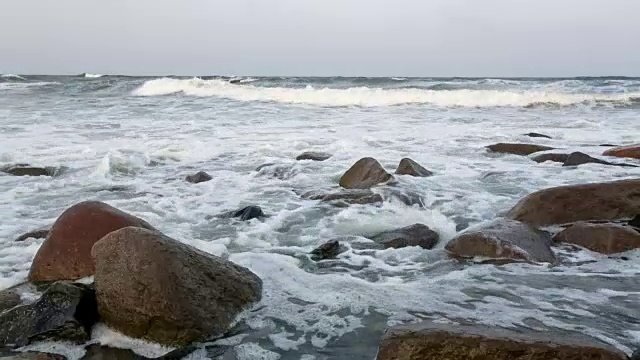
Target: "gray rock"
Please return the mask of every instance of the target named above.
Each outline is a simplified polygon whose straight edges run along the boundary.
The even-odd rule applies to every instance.
[[[14,291],[14,289],[6,289],[1,291],[0,292],[0,313],[15,307],[21,304],[21,298],[19,294]]]
[[[92,250],[96,270],[94,280],[97,291],[98,310],[104,323],[128,336],[145,339],[162,344],[180,346],[207,340],[224,334],[231,326],[239,313],[261,299],[262,280],[248,269],[170,238],[158,232],[134,227],[128,227],[110,233],[95,244]]]
[[[343,207],[345,206],[358,204],[362,205],[367,204],[375,204],[383,202],[383,197],[368,189],[351,189],[349,190],[339,190],[327,192],[317,191],[311,191],[301,195],[302,198],[313,200],[320,200],[323,202],[329,203],[335,206]]]
[[[331,154],[323,152],[304,152],[296,157],[296,160],[307,160],[320,161],[324,161],[328,159],[332,156]]]
[[[419,246],[426,249],[431,249],[436,245],[439,239],[439,235],[427,226],[422,224],[415,224],[402,228],[383,232],[370,237],[370,239],[385,248],[401,248],[411,246]]]
[[[224,218],[238,218],[242,221],[247,221],[256,218],[261,218],[266,216],[261,208],[262,207],[252,205],[251,206],[247,206],[240,209],[231,211],[224,213],[220,216]]]
[[[317,248],[311,251],[312,259],[317,261],[321,260],[334,258],[342,252],[343,250],[338,240],[334,239],[328,241]]]
[[[553,150],[554,148],[546,146],[531,144],[509,143],[499,143],[491,145],[487,146],[490,151],[498,153],[505,153],[524,156],[529,155],[536,152],[543,151]]]
[[[212,177],[208,174],[205,172],[201,171],[194,174],[185,176],[185,181],[196,184],[198,183],[205,182],[212,180]]]
[[[542,134],[533,132],[529,132],[531,133],[523,134],[526,136],[536,138],[543,138],[552,139],[552,137],[547,135]]]
[[[433,175],[433,173],[411,159],[407,158],[403,158],[400,162],[395,173],[399,175],[408,175],[416,177],[427,177]]]
[[[548,232],[539,230],[521,222],[507,219],[497,219],[487,224],[467,229],[449,242],[444,248],[454,256],[465,258],[481,257],[493,259],[509,259],[522,261],[555,262],[555,255],[551,249],[552,239]]]
[[[22,235],[21,235],[14,240],[16,242],[20,242],[26,240],[30,238],[37,239],[46,238],[48,235],[49,231],[52,226],[52,224],[51,224],[41,228],[30,231]]]
[[[547,360],[551,359],[558,360],[627,360],[627,356],[619,350],[598,340],[581,334],[555,329],[547,332],[529,331],[474,325],[443,324],[430,322],[396,326],[387,330],[381,342],[376,360],[425,360],[429,359],[456,360]]]
[[[2,168],[0,171],[14,176],[53,176],[57,175],[60,169],[53,167],[36,167],[25,164],[19,164]]]
[[[89,339],[91,328],[97,320],[98,316],[96,311],[95,294],[94,290],[87,286],[68,282],[56,282],[47,289],[39,300],[34,303],[15,307],[5,312],[0,315],[0,338],[0,345],[7,346],[24,346],[33,341],[40,341],[44,340],[61,341],[65,340],[80,343]]]

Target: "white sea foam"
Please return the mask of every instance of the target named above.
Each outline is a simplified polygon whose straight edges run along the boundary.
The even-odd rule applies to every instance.
[[[307,87],[303,88],[263,87],[248,85],[239,86],[221,80],[183,79],[162,78],[147,81],[133,92],[137,96],[155,96],[181,93],[190,96],[226,98],[241,101],[256,101],[327,106],[357,106],[370,107],[406,104],[427,104],[444,107],[523,107],[540,104],[567,105],[605,103],[626,103],[636,98],[640,98],[640,92],[620,94],[575,94],[556,92],[530,91],[484,90],[471,90],[467,89],[457,90],[389,89],[358,87],[344,89]]]
[[[27,79],[23,77],[18,75],[12,74],[2,74],[1,76],[0,74],[0,78],[14,79],[21,80],[25,80]]]

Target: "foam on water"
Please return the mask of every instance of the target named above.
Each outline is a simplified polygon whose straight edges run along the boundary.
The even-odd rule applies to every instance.
[[[25,80],[27,79],[23,77],[18,75],[12,74],[2,74],[1,76],[0,74],[0,78],[10,79]]]
[[[361,87],[343,89],[306,87],[302,88],[263,87],[248,85],[240,86],[216,79],[204,80],[198,78],[184,79],[161,78],[147,81],[132,93],[139,96],[155,96],[181,93],[191,96],[207,97],[211,96],[242,101],[257,101],[276,102],[288,104],[300,104],[330,106],[361,106],[370,107],[406,104],[427,104],[445,107],[457,106],[468,107],[523,107],[543,104],[564,106],[580,104],[616,103],[627,104],[640,98],[640,92],[617,94],[578,94],[537,91],[527,91],[471,90],[467,89],[457,90],[389,89]]]
[[[618,93],[600,95],[590,83],[506,82],[487,79],[483,85],[497,87],[497,91],[426,91],[418,89],[348,87],[320,89],[317,84],[288,86],[265,87],[261,78],[248,85],[229,84],[222,80],[136,79],[114,80],[123,93],[75,93],[86,80],[45,79],[62,83],[53,94],[8,90],[0,98],[0,166],[21,162],[47,166],[66,166],[70,169],[55,177],[16,177],[0,175],[0,289],[23,282],[42,238],[15,243],[11,240],[28,231],[49,224],[71,204],[88,199],[101,200],[143,218],[171,237],[250,268],[264,280],[263,301],[242,320],[248,329],[237,337],[216,341],[245,358],[320,359],[338,357],[348,351],[356,359],[372,359],[384,326],[426,318],[438,321],[470,321],[492,325],[546,329],[561,328],[587,333],[628,352],[640,345],[638,319],[640,299],[640,250],[613,257],[561,247],[555,250],[563,262],[555,266],[520,264],[498,266],[487,264],[460,264],[447,258],[443,245],[460,229],[495,218],[529,192],[552,186],[640,177],[640,169],[589,164],[571,169],[555,163],[536,164],[527,157],[487,153],[485,145],[498,142],[531,142],[556,148],[558,152],[581,151],[600,158],[604,143],[623,144],[637,142],[640,126],[636,107],[591,106],[523,107],[542,96],[574,101],[623,98],[634,93],[637,80],[616,84]],[[335,207],[299,197],[308,190],[336,189],[341,174],[359,158],[372,155],[391,173],[407,155],[435,173],[429,179],[400,176],[394,189],[420,199],[424,207],[408,206],[393,198],[393,192],[376,188],[386,199],[382,206]],[[366,235],[421,222],[436,230],[442,238],[436,248],[368,249]],[[168,349],[121,337],[98,326],[93,340],[113,346],[131,347],[141,354],[158,354]],[[317,263],[309,259],[308,252],[331,238],[340,238],[346,250],[334,259]],[[215,215],[250,204],[260,205],[270,217],[246,222],[219,218]],[[334,155],[324,162],[295,161],[296,156],[306,150],[328,151]],[[213,175],[212,181],[188,185],[183,177],[201,170]],[[522,135],[531,131],[551,135],[554,139],[532,139]],[[482,80],[452,81],[464,87],[479,86]],[[191,359],[205,359],[205,350],[198,350]],[[396,86],[413,85],[416,79],[395,82]],[[639,165],[637,159],[617,160]],[[585,93],[570,94],[569,87]],[[267,162],[275,165],[254,170]]]

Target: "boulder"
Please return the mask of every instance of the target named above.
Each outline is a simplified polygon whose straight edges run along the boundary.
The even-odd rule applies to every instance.
[[[595,183],[576,185],[571,185],[549,188],[532,193],[520,200],[507,214],[508,218],[521,221],[536,226],[544,226],[558,224],[565,224],[578,221],[595,220],[615,220],[631,218],[640,212],[640,179],[634,179],[600,183]]]
[[[242,221],[247,221],[256,218],[261,218],[266,216],[260,206],[250,205],[252,206],[247,206],[237,210],[235,210],[222,214],[222,217],[233,218],[238,218]]]
[[[402,175],[410,175],[416,177],[427,177],[433,175],[433,173],[411,159],[407,158],[403,158],[400,162],[396,171],[395,174]]]
[[[95,293],[89,286],[67,282],[56,282],[49,287],[35,303],[15,307],[5,312],[0,315],[0,346],[14,346],[18,347],[26,345],[33,341],[68,341],[79,343],[87,341],[90,337],[91,327],[98,321]]]
[[[334,239],[335,240],[330,240],[311,251],[312,259],[317,261],[321,260],[334,258],[341,253],[343,249],[342,249],[340,244],[338,240]]]
[[[185,176],[185,181],[195,184],[212,180],[212,177],[204,171],[200,171],[195,174]]]
[[[0,169],[0,171],[14,176],[52,176],[57,175],[58,169],[54,167],[36,167],[25,164],[14,165],[5,167]]]
[[[618,157],[629,158],[640,159],[640,144],[633,145],[617,147],[607,150],[602,154],[606,156]]]
[[[91,252],[96,264],[95,283],[97,291],[98,310],[104,323],[126,335],[168,345],[178,346],[207,340],[224,334],[231,326],[240,312],[261,299],[262,280],[249,270],[224,259],[204,252],[168,237],[156,231],[133,227],[128,227],[111,233],[95,244]]]
[[[563,163],[565,163],[569,156],[569,154],[553,153],[545,153],[533,157],[532,160],[537,161],[535,162],[542,163],[548,161]]]
[[[498,153],[504,153],[524,156],[529,155],[536,152],[544,151],[553,150],[554,148],[546,146],[531,144],[509,143],[499,143],[491,145],[487,146],[490,151]]]
[[[340,186],[347,189],[368,189],[379,184],[384,184],[393,180],[393,176],[387,172],[378,161],[370,157],[366,157],[359,160],[342,176],[339,182]]]
[[[323,202],[330,203],[333,205],[343,207],[350,205],[358,204],[362,205],[367,204],[383,203],[383,197],[380,195],[375,193],[368,189],[352,189],[350,190],[341,190],[330,192],[323,192],[313,191],[302,194],[302,198],[313,200],[320,200]]]
[[[564,360],[627,360],[627,356],[621,351],[596,339],[577,333],[554,329],[546,332],[530,331],[524,332],[512,329],[474,325],[443,324],[430,322],[396,326],[386,330],[378,350],[377,360],[425,360],[429,359],[456,360]]]
[[[558,233],[554,238],[554,242],[560,242],[574,244],[589,249],[589,250],[605,254],[611,254],[629,251],[640,247],[640,233],[631,227],[617,224],[595,224],[584,222],[578,222]]]
[[[552,241],[551,236],[548,232],[542,231],[520,222],[507,219],[498,219],[489,223],[467,229],[458,235],[445,246],[446,250],[456,257],[466,258],[481,257],[493,259],[507,259],[521,261],[546,262],[555,262],[555,257],[551,247]]]
[[[322,152],[304,152],[296,157],[296,160],[307,160],[320,161],[324,161],[330,158],[332,155],[328,153]]]
[[[526,136],[536,138],[543,138],[552,139],[552,137],[547,135],[542,134],[533,132],[528,133],[523,135]]]
[[[564,166],[576,166],[589,163],[593,163],[605,165],[620,166],[633,167],[637,166],[629,164],[624,164],[612,163],[592,157],[584,153],[580,152],[573,152],[568,156],[563,165]]]
[[[409,226],[393,230],[382,232],[370,237],[370,239],[385,248],[400,248],[412,246],[418,246],[427,249],[432,249],[437,243],[439,239],[438,233],[432,230],[428,226],[421,224],[414,224]]]
[[[90,254],[92,246],[99,240],[110,232],[129,226],[135,226],[150,229],[154,228],[143,220],[119,210],[105,203],[96,201],[86,201],[74,205],[61,214],[52,227],[46,239],[36,254],[31,267],[28,278],[33,283],[80,279],[94,274],[94,265]]]

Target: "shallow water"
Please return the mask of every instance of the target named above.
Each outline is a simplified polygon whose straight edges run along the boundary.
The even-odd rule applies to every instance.
[[[141,217],[174,238],[250,268],[264,280],[263,302],[243,320],[243,336],[232,341],[224,359],[374,359],[378,342],[386,326],[425,318],[539,329],[569,329],[592,335],[629,353],[640,344],[640,251],[629,252],[627,261],[585,251],[557,250],[565,260],[558,266],[521,264],[461,264],[448,259],[441,248],[460,229],[497,217],[527,193],[551,186],[639,177],[640,169],[589,164],[567,169],[556,163],[537,164],[526,157],[486,153],[484,146],[497,142],[530,142],[599,156],[605,148],[598,145],[635,143],[640,139],[640,79],[487,79],[245,78],[241,84],[230,84],[224,78],[46,77],[0,77],[0,166],[15,163],[67,167],[59,177],[0,177],[0,289],[25,281],[31,261],[42,241],[11,242],[18,235],[52,222],[64,209],[81,200],[98,199]],[[390,200],[381,205],[331,208],[297,196],[304,191],[337,186],[339,177],[357,158],[375,156],[390,172],[407,155],[436,174],[428,178],[400,177],[400,189],[421,195],[425,208]],[[442,242],[433,250],[416,249],[364,250],[354,245],[335,260],[317,263],[308,259],[309,250],[338,235],[364,242],[365,235],[418,222],[426,224],[440,233]],[[243,223],[210,217],[249,204],[260,205],[270,217]],[[334,156],[325,162],[295,161],[295,156],[306,150],[326,151]],[[184,182],[184,175],[205,170],[214,180],[195,185]],[[123,338],[106,330],[96,332],[96,341],[123,345]],[[130,343],[140,353],[162,353],[150,344]],[[521,134],[533,131],[551,135],[553,139],[528,138]],[[58,351],[78,353],[78,348],[57,344]],[[276,163],[257,172],[254,168],[266,163]],[[201,351],[191,358],[207,358]]]

